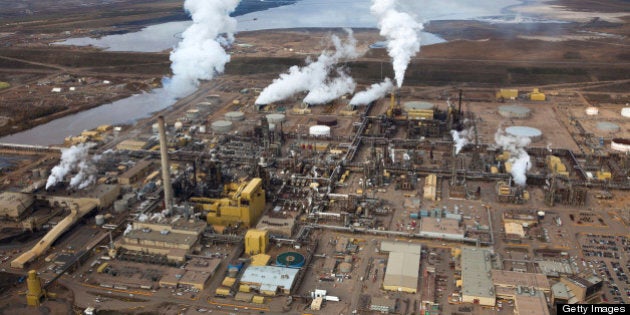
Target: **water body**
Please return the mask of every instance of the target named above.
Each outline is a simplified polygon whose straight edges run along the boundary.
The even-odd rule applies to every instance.
[[[238,21],[238,31],[252,31],[274,29],[299,28],[330,28],[335,27],[376,28],[377,20],[370,13],[371,0],[321,0],[275,1],[270,0],[254,2],[250,0],[242,2],[235,14]],[[514,14],[504,9],[522,3],[517,0],[426,0],[419,4],[414,1],[400,1],[400,9],[410,13],[415,16],[417,20],[424,23],[441,20],[485,20],[491,17],[493,21],[508,21],[513,20]],[[102,48],[108,51],[160,52],[175,47],[179,40],[179,35],[191,24],[190,20],[158,24],[146,27],[137,32],[104,36],[100,38],[92,38],[88,37],[74,38],[55,43],[61,45],[93,46]],[[429,33],[422,33],[423,46],[443,42],[441,37]],[[271,8],[256,5],[260,3],[273,3],[279,6]],[[263,10],[253,12],[257,7]]]
[[[160,88],[148,93],[138,94],[118,101],[100,106],[68,116],[63,117],[25,131],[1,138],[0,142],[37,145],[41,145],[62,144],[65,137],[78,134],[82,131],[92,129],[100,125],[107,124],[111,125],[116,124],[131,124],[139,119],[147,117],[152,113],[163,109],[175,103],[175,99],[165,96],[164,89]]]
[[[339,27],[375,28],[377,21],[369,12],[371,0],[243,0],[242,4],[251,5],[234,13],[241,14],[237,18],[239,31],[247,31],[288,28]],[[160,88],[150,93],[140,94],[76,114],[58,119],[23,132],[1,138],[0,142],[12,143],[46,145],[62,143],[65,137],[79,134],[82,130],[92,129],[103,124],[121,124],[132,123],[153,113],[174,104],[175,100],[166,97]],[[414,1],[399,1],[401,9],[414,15],[418,21],[425,23],[438,20],[482,20],[489,17],[496,21],[504,18],[509,21],[514,14],[505,9],[523,2],[518,0],[426,0],[419,4]],[[131,51],[154,52],[173,48],[179,40],[179,35],[191,23],[191,21],[165,23],[149,26],[137,32],[105,36],[99,39],[89,38],[75,38],[56,44],[89,45],[101,47],[111,51]],[[423,33],[423,45],[437,43],[444,40],[432,34]],[[269,2],[269,6],[257,6],[256,1]]]

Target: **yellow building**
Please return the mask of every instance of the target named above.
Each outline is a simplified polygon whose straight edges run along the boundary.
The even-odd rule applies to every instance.
[[[265,191],[263,190],[261,178],[254,178],[248,182],[239,184],[233,183],[224,186],[224,198],[219,199],[203,198],[194,198],[190,200],[196,202],[198,207],[207,212],[207,222],[214,225],[224,225],[241,223],[248,227],[255,225],[264,211],[265,205]]]
[[[245,238],[245,253],[249,255],[263,254],[266,253],[269,240],[268,231],[262,230],[251,229],[246,232]]]
[[[516,89],[500,89],[496,94],[496,98],[499,99],[503,98],[504,99],[508,99],[513,100],[517,98],[518,96],[518,90]]]
[[[538,88],[534,88],[532,93],[530,93],[530,100],[535,101],[544,101],[546,100],[546,96],[545,94],[540,92]]]
[[[28,271],[27,286],[28,290],[26,296],[28,306],[33,306],[40,307],[40,302],[43,296],[44,296],[44,292],[42,288],[41,279],[37,275],[37,271],[33,270]]]

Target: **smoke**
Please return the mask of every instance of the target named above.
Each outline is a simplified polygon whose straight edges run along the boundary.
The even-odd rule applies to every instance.
[[[420,40],[419,33],[423,28],[422,24],[418,23],[413,17],[406,13],[397,11],[395,8],[396,0],[372,0],[371,13],[377,17],[381,36],[385,36],[388,42],[387,45],[388,54],[392,58],[395,75],[395,79],[398,87],[402,86],[406,69],[411,59],[420,49]]]
[[[526,185],[526,173],[531,167],[530,157],[524,148],[531,143],[531,139],[527,137],[518,137],[507,134],[503,129],[499,128],[495,134],[495,143],[504,150],[510,152],[510,157],[507,162],[511,163],[512,167],[510,172],[516,184],[522,186]]]
[[[343,70],[337,69],[340,77],[327,82],[327,78],[337,62],[342,59],[356,59],[359,55],[356,49],[356,41],[350,29],[345,29],[348,34],[347,38],[344,43],[337,35],[332,35],[332,41],[335,48],[335,53],[324,50],[314,62],[309,58],[306,59],[307,65],[303,67],[296,66],[292,66],[287,73],[283,73],[261,92],[255,103],[261,105],[268,104],[283,100],[297,93],[307,91],[313,91],[313,95],[307,96],[308,100],[318,101],[322,99],[333,99],[339,96],[353,91],[355,86],[354,82]],[[334,98],[333,94],[340,94]],[[339,91],[347,91],[342,93]],[[316,102],[312,104],[320,104]]]
[[[384,82],[372,84],[367,90],[356,93],[351,100],[349,104],[354,106],[361,105],[365,105],[383,97],[386,93],[392,89],[393,84],[389,78],[385,78]]]
[[[463,148],[465,146],[472,140],[473,133],[472,129],[468,129],[460,132],[453,130],[450,131],[451,134],[454,142],[455,150],[455,154],[457,155]]]
[[[66,149],[62,149],[60,163],[51,170],[51,173],[47,180],[46,189],[50,188],[59,182],[63,181],[64,177],[70,173],[77,172],[73,177],[71,177],[69,185],[73,188],[84,189],[95,181],[96,166],[93,164],[102,157],[99,155],[89,158],[89,149],[95,145],[94,143],[85,143],[83,144],[79,144]]]
[[[336,69],[339,76],[316,88],[311,90],[307,95],[303,101],[308,104],[324,104],[336,99],[345,94],[352,93],[356,86],[355,81],[346,72],[341,69]]]
[[[223,72],[226,63],[230,61],[230,57],[223,48],[229,46],[234,40],[234,33],[236,29],[236,20],[228,15],[234,11],[240,0],[185,0],[184,5],[185,10],[190,13],[193,22],[182,34],[182,39],[171,53],[170,57],[173,75],[171,79],[166,79],[164,83],[166,91],[174,96],[187,96],[196,90],[200,80],[210,80],[217,74]]]

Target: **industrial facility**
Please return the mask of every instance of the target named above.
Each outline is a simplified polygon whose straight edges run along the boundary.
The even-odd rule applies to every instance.
[[[152,80],[155,90],[176,89],[173,95],[145,93],[157,98],[171,98],[172,103],[130,123],[102,124],[69,136],[59,145],[32,145],[0,143],[0,153],[8,165],[0,175],[0,267],[7,278],[7,311],[41,310],[72,300],[86,315],[98,311],[177,314],[218,313],[275,314],[554,314],[558,303],[630,303],[630,236],[630,107],[624,103],[628,82],[603,75],[596,82],[558,81],[563,76],[597,77],[589,72],[554,68],[543,62],[532,69],[510,60],[496,69],[490,60],[482,62],[487,71],[470,77],[484,77],[470,84],[452,78],[478,70],[461,68],[456,55],[441,56],[438,47],[427,59],[409,55],[406,74],[392,67],[387,44],[378,44],[384,35],[362,30],[347,34],[352,50],[334,29],[332,42],[320,53],[310,41],[292,38],[274,46],[252,36],[233,42],[216,42],[226,60],[247,57],[221,75],[224,64],[193,82],[187,95],[179,95],[180,71],[167,80]],[[80,102],[67,85],[81,87],[122,86],[126,84],[69,78],[66,85],[45,86],[47,93]],[[561,66],[576,65],[587,59],[565,51]],[[313,84],[318,66],[327,71],[321,83]],[[340,91],[332,86],[350,77],[350,88]],[[439,59],[444,72],[422,67]],[[339,57],[354,49],[362,51],[359,57]],[[482,37],[491,32],[473,25]],[[208,40],[224,39],[221,31]],[[463,47],[470,42],[454,40]],[[431,26],[444,32],[444,25]],[[307,82],[297,82],[296,73]]]

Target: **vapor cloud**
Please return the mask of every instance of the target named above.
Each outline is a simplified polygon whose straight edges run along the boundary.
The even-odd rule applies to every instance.
[[[371,12],[378,20],[378,26],[380,30],[380,35],[387,37],[387,46],[388,54],[392,59],[396,83],[399,88],[402,86],[406,70],[411,59],[420,49],[420,32],[423,28],[422,24],[418,23],[411,15],[395,10],[396,0],[372,0]]]
[[[373,84],[366,90],[356,93],[351,100],[349,104],[355,106],[362,105],[366,105],[370,103],[383,97],[386,93],[392,89],[393,84],[389,78],[385,78],[384,82]]]
[[[172,62],[171,67],[173,74],[172,78],[165,80],[164,85],[167,92],[173,96],[178,97],[189,95],[196,90],[200,80],[210,80],[217,74],[224,72],[225,64],[230,61],[230,57],[224,49],[234,41],[234,33],[236,29],[236,20],[228,15],[237,7],[240,0],[185,0],[184,5],[185,10],[190,13],[193,23],[182,34],[182,39],[171,53],[170,58]]]
[[[261,92],[255,103],[261,105],[268,104],[286,99],[299,92],[310,91],[304,101],[313,104],[320,104],[334,99],[344,94],[353,92],[355,85],[354,80],[346,74],[344,70],[337,68],[338,77],[329,80],[329,74],[333,70],[336,63],[343,59],[356,59],[359,55],[356,49],[356,41],[350,29],[345,29],[348,34],[347,38],[344,42],[337,35],[332,35],[332,41],[335,48],[335,52],[323,51],[315,62],[308,58],[306,59],[307,65],[303,67],[296,66],[292,66],[287,73],[283,73]]]
[[[531,143],[531,139],[527,137],[520,137],[509,135],[501,128],[499,128],[494,136],[496,144],[504,150],[510,152],[510,157],[507,162],[511,163],[512,167],[510,172],[516,184],[525,187],[527,178],[526,173],[531,167],[531,162],[530,157],[524,148]]]
[[[96,170],[94,162],[101,158],[99,156],[89,157],[89,149],[95,145],[94,143],[87,143],[83,144],[79,144],[66,149],[62,149],[61,159],[59,164],[51,169],[51,173],[47,180],[46,187],[46,190],[64,180],[65,176],[69,174],[75,173],[70,179],[69,186],[73,188],[84,189],[94,182],[96,178],[95,174]]]

